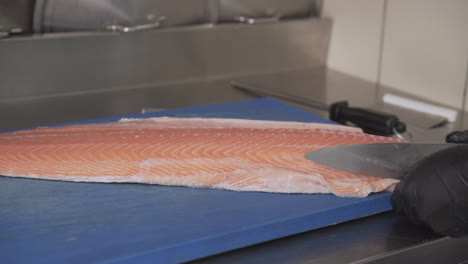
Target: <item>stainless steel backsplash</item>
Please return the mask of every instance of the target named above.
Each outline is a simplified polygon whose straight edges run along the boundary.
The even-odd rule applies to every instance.
[[[331,25],[330,19],[309,18],[251,25],[241,24],[229,24],[176,27],[127,33],[91,32],[45,34],[37,36],[11,38],[0,40],[0,119],[3,123],[0,130],[12,129],[70,121],[139,112],[143,107],[169,108],[237,100],[250,97],[240,92],[231,90],[229,80],[248,78],[270,78],[278,73],[307,69],[314,78],[321,78],[326,62]],[[309,87],[296,95],[307,95]],[[283,89],[289,89],[286,83]]]

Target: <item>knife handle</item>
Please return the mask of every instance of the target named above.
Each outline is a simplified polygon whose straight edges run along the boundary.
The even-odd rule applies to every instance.
[[[399,213],[405,215],[411,220],[416,223],[422,224],[430,228],[436,233],[453,237],[460,237],[468,235],[468,145],[461,145],[435,152],[411,168],[401,182],[397,184],[392,197],[393,208]]]
[[[402,133],[406,131],[406,125],[402,122],[399,119],[396,115],[386,113],[362,108],[349,107],[347,101],[338,102],[331,105],[329,110],[330,120],[344,124],[348,122],[352,123],[363,129],[363,131],[370,134],[374,134],[386,136],[393,135],[395,132]]]

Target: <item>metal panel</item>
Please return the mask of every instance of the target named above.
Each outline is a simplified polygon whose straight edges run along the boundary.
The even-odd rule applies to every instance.
[[[200,49],[194,44],[198,35],[176,31],[164,32],[152,31],[147,33],[141,32],[129,34],[107,34],[83,36],[55,37],[49,37],[26,39],[10,39],[0,42],[0,88],[0,98],[4,98],[35,96],[44,96],[56,94],[73,93],[111,89],[129,89],[135,86],[143,86],[150,83],[163,82],[200,77],[205,72],[202,60],[203,55],[196,51]]]
[[[0,37],[2,36],[2,32],[9,34],[11,33],[15,34],[24,33],[31,33],[32,29],[32,16],[34,5],[35,0],[16,0],[12,1],[0,1]]]
[[[93,0],[38,0],[36,5],[34,17],[34,29],[35,33],[54,32],[77,31],[87,31],[102,30],[111,25],[132,26],[156,23],[160,18],[164,18],[162,25],[167,26],[196,24],[209,23],[209,11],[206,5],[206,0],[177,1],[171,0],[101,0],[97,1]]]
[[[318,14],[318,2],[314,0],[291,0],[287,1],[281,0],[217,0],[219,9],[219,22],[249,22],[247,21],[243,21],[242,18],[269,18],[278,19],[296,17],[306,17]]]
[[[204,26],[154,30],[121,34],[116,33],[64,34],[52,34],[41,37],[5,39],[0,42],[0,103],[15,99],[20,99],[120,90],[127,90],[212,79],[216,77],[225,77],[254,74],[321,66],[325,64],[331,21],[321,19],[307,19],[279,23],[256,25],[240,25]]]
[[[205,43],[201,46],[206,57],[207,74],[209,77],[263,73],[282,70],[300,69],[305,67],[325,65],[332,21],[320,19],[306,19],[270,24],[248,25],[226,25],[214,27],[212,33],[205,35]]]

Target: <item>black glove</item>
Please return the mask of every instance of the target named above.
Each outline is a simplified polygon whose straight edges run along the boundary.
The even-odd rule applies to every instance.
[[[468,235],[468,145],[460,144],[460,145],[434,153],[420,162],[409,171],[407,175],[396,187],[392,197],[393,206],[396,211],[405,215],[415,222],[428,226],[436,233],[453,237],[460,237]]]
[[[466,131],[456,131],[451,133],[446,136],[446,142],[449,143],[468,143],[468,130],[464,130]]]

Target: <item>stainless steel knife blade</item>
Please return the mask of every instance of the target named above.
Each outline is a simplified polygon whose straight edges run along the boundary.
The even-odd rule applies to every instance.
[[[334,168],[345,171],[378,177],[399,179],[403,178],[407,170],[413,166],[419,161],[431,154],[438,151],[458,145],[445,143],[441,144],[419,143],[372,143],[368,144],[360,144],[344,145],[329,147],[314,151],[305,154],[306,158],[315,162]]]

